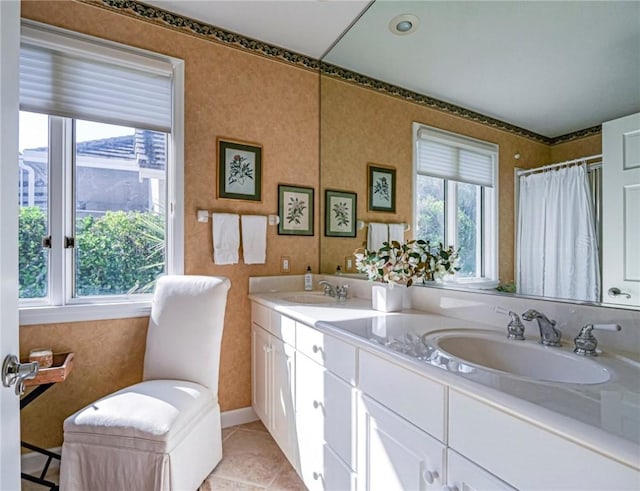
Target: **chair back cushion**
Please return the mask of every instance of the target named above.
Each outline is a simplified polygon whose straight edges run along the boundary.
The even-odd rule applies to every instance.
[[[192,381],[209,388],[217,395],[221,341],[224,323],[227,294],[231,282],[225,277],[168,275],[159,278],[157,282],[151,312],[147,336],[143,380],[170,379]]]

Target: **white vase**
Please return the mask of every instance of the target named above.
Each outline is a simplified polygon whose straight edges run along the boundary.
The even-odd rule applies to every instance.
[[[374,284],[372,287],[372,309],[384,312],[392,312],[401,311],[403,306],[403,293],[406,288],[398,285],[380,284]]]

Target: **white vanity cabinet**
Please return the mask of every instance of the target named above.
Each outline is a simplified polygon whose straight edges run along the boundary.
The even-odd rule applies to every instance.
[[[526,417],[483,400],[481,385],[476,392],[443,383],[434,370],[422,370],[377,350],[370,350],[289,318],[254,302],[252,310],[253,384],[253,404],[256,411],[311,491],[363,491],[422,490],[439,489],[452,491],[534,489],[640,489],[640,473],[638,469],[617,461],[571,440]]]
[[[296,425],[299,433],[298,443],[300,467],[300,473],[306,485],[311,489],[333,489],[346,490],[355,489],[356,449],[356,399],[355,394],[356,348],[346,343],[303,324],[297,322],[296,343],[297,350],[296,379]]]
[[[273,331],[291,342],[295,337],[295,322],[255,303],[253,308],[252,341],[252,404],[255,412],[263,422],[287,457],[295,467],[297,463],[297,440],[295,418],[295,347],[276,336]]]
[[[640,475],[638,471],[595,452],[546,429],[503,411],[471,396],[452,390],[449,395],[449,447],[503,479],[517,489],[571,489],[590,490],[640,489]]]

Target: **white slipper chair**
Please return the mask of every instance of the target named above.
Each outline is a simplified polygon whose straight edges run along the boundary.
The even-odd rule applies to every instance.
[[[70,491],[121,491],[196,490],[222,457],[220,411],[217,397],[220,350],[229,280],[225,278],[200,276],[163,276],[157,282],[148,329],[142,382],[113,393],[85,407],[65,420],[59,488]]]

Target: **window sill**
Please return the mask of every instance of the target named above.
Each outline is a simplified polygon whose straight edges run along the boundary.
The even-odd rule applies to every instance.
[[[444,285],[449,286],[460,288],[476,289],[487,290],[494,289],[500,284],[500,280],[494,280],[486,278],[455,278],[453,279],[445,279],[443,282]]]
[[[89,321],[141,317],[149,316],[151,311],[151,299],[146,301],[105,303],[57,306],[53,306],[21,307],[19,313],[19,325],[29,325]]]

